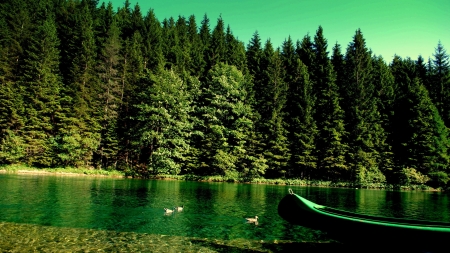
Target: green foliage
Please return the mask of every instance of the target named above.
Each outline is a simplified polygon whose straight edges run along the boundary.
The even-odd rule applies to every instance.
[[[143,49],[144,63],[144,67],[153,71],[159,71],[164,65],[165,60],[163,54],[162,47],[163,43],[162,32],[160,23],[156,17],[154,11],[151,9],[148,13],[144,19],[145,32],[143,34]]]
[[[368,168],[362,166],[358,166],[357,170],[356,181],[356,185],[360,187],[371,188],[384,188],[386,183],[386,178],[384,174],[377,168],[376,167]]]
[[[25,156],[25,149],[26,147],[23,139],[10,130],[6,130],[5,137],[1,140],[0,145],[0,160],[2,163],[11,164],[19,163]]]
[[[435,188],[444,188],[450,180],[449,174],[443,171],[436,171],[438,172],[433,172],[428,175],[431,177],[431,185]]]
[[[102,109],[99,113],[100,118],[99,122],[102,128],[101,133],[101,140],[98,152],[103,167],[107,167],[116,162],[114,158],[119,149],[119,144],[118,136],[116,131],[117,123],[121,101],[121,94],[122,90],[120,84],[120,78],[118,70],[118,66],[120,61],[120,51],[121,45],[119,39],[119,31],[115,20],[112,20],[109,27],[108,26],[107,37],[102,46],[100,57],[97,67],[100,80],[101,92],[99,93],[100,105]]]
[[[28,49],[26,55],[25,64],[23,65],[24,73],[20,88],[24,91],[23,96],[25,109],[22,116],[25,120],[24,128],[21,131],[22,137],[26,145],[26,161],[31,164],[50,166],[52,163],[52,151],[48,141],[55,131],[54,126],[54,121],[57,113],[60,109],[59,100],[60,91],[62,85],[60,81],[58,65],[59,65],[59,51],[57,47],[59,43],[56,32],[56,27],[52,16],[49,16],[38,28],[33,35]]]
[[[148,77],[148,88],[142,92],[139,96],[141,102],[135,106],[138,111],[136,120],[137,124],[133,130],[137,138],[137,146],[144,151],[142,155],[147,158],[148,168],[152,174],[179,174],[184,161],[184,156],[189,150],[189,145],[188,141],[192,127],[190,116],[192,109],[187,85],[172,71],[164,70],[155,75],[151,73]]]
[[[246,89],[248,80],[235,67],[224,64],[216,64],[208,75],[207,85],[203,93],[203,105],[197,109],[201,120],[200,130],[202,134],[199,147],[201,154],[199,158],[203,168],[203,173],[220,175],[224,175],[236,170],[242,170],[243,160],[246,156],[245,144],[249,138],[249,135],[253,125],[251,118],[253,113],[251,107],[245,102],[248,94]]]
[[[316,97],[313,91],[313,83],[309,77],[308,70],[305,64],[299,60],[297,62],[297,68],[294,82],[289,88],[289,98],[291,102],[291,108],[289,108],[289,116],[287,121],[290,123],[290,133],[289,137],[290,143],[290,147],[292,154],[290,167],[291,165],[294,169],[294,175],[304,178],[310,178],[312,173],[317,167],[317,159],[316,140],[319,131],[314,118],[315,110]]]
[[[285,81],[285,74],[284,65],[280,51],[271,52],[270,44],[267,44],[265,49],[264,56],[268,64],[264,72],[265,73],[264,80],[266,81],[261,88],[264,95],[264,99],[265,103],[260,104],[259,114],[261,115],[261,129],[265,147],[264,155],[267,161],[269,176],[274,177],[278,177],[286,173],[288,162],[290,158],[290,152],[287,137],[287,131],[284,122],[285,113],[284,110],[286,106],[288,85]]]
[[[348,167],[345,157],[348,152],[349,146],[344,139],[347,133],[344,127],[344,112],[340,105],[341,97],[340,99],[339,89],[336,84],[336,74],[328,58],[327,45],[326,39],[323,36],[323,31],[320,26],[314,38],[314,59],[312,69],[312,80],[314,84],[316,100],[314,117],[317,123],[318,130],[318,136],[316,140],[316,145],[318,165],[318,170],[314,176],[333,180],[346,179],[348,176]]]
[[[382,120],[377,105],[378,101],[374,84],[372,60],[370,51],[366,48],[365,41],[360,30],[357,30],[353,40],[348,46],[346,56],[346,75],[347,77],[345,91],[345,106],[347,125],[347,131],[349,132],[348,143],[350,148],[349,157],[349,162],[353,168],[354,172],[358,173],[358,167],[373,168],[378,168],[383,161],[380,154],[389,150],[386,141],[387,136],[382,125]]]
[[[428,176],[424,175],[418,171],[416,169],[407,167],[402,169],[398,172],[397,171],[399,182],[399,184],[404,186],[419,185],[426,184],[430,179]]]
[[[50,140],[52,147],[56,154],[58,163],[64,166],[70,166],[81,167],[88,166],[93,155],[93,151],[99,146],[99,136],[91,136],[90,133],[82,133],[73,131],[65,134],[61,136],[61,135],[51,139]]]
[[[220,62],[225,62],[226,52],[226,46],[225,29],[224,22],[221,16],[217,19],[217,23],[213,31],[212,30],[211,38],[210,42],[208,46],[207,57],[207,64],[208,64],[207,68],[209,69],[211,68]]]
[[[450,124],[450,90],[449,92],[450,84],[450,67],[449,56],[440,41],[439,42],[433,54],[434,58],[432,61],[432,66],[429,86],[432,98],[438,110],[446,125],[449,126]]]

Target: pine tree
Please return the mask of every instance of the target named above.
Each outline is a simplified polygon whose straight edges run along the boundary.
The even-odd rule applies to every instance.
[[[416,63],[416,70],[417,76],[425,86],[428,90],[429,88],[429,81],[427,67],[425,61],[421,55],[419,55],[418,58],[415,63]]]
[[[0,38],[1,38],[0,43],[1,48],[0,51],[0,74],[5,78],[12,81],[16,81],[19,80],[23,73],[19,72],[23,69],[21,67],[24,63],[26,53],[26,49],[32,36],[37,28],[36,24],[40,24],[43,20],[39,20],[39,22],[33,19],[31,11],[30,2],[25,0],[18,0],[16,1],[7,1],[0,5],[0,23],[1,27]]]
[[[225,38],[225,44],[226,48],[225,61],[228,65],[232,65],[236,66],[238,70],[242,72],[243,74],[247,74],[248,72],[247,67],[246,56],[246,52],[244,44],[235,38],[231,31],[230,26],[228,26],[226,31]]]
[[[333,51],[331,57],[331,62],[336,73],[336,84],[339,88],[340,96],[344,98],[345,94],[343,94],[343,88],[345,85],[345,63],[343,54],[341,52],[341,48],[340,46],[337,42],[332,49]]]
[[[23,16],[29,12],[24,6],[24,2],[20,1],[13,3],[10,1],[0,5],[0,106],[0,150],[4,149],[3,156],[10,156],[7,154],[16,153],[13,148],[18,145],[13,143],[9,144],[15,137],[20,138],[18,132],[23,126],[22,112],[24,108],[22,96],[18,81],[21,75],[20,63],[23,62],[23,47],[21,43],[27,40],[21,36],[28,35],[27,27],[32,25],[28,22],[29,16]],[[13,155],[9,158],[5,158],[5,162],[14,163],[24,155]],[[5,145],[11,146],[11,152],[7,151]],[[14,22],[19,21],[22,26],[20,26]],[[10,138],[13,134],[15,136]],[[1,144],[3,140],[5,143]],[[19,8],[24,7],[24,9]]]
[[[208,47],[208,54],[207,61],[208,67],[206,68],[211,68],[215,65],[220,62],[225,62],[226,53],[226,49],[225,28],[224,23],[222,17],[220,16],[217,21],[217,23],[213,31],[212,31],[210,43]]]
[[[74,36],[69,44],[75,49],[72,53],[72,59],[70,70],[70,78],[65,82],[68,82],[62,92],[62,100],[61,104],[63,112],[59,117],[58,130],[58,135],[56,141],[58,149],[58,157],[63,165],[78,166],[91,166],[94,152],[98,147],[100,140],[99,107],[98,100],[99,88],[98,79],[95,68],[96,64],[96,45],[94,37],[93,21],[88,4],[82,4],[76,14],[74,29]]]
[[[142,80],[144,73],[144,58],[141,50],[142,40],[140,33],[136,31],[131,38],[126,40],[123,46],[120,55],[121,62],[119,64],[120,88],[120,96],[121,106],[119,110],[118,125],[118,129],[120,144],[120,150],[119,154],[121,161],[120,167],[133,166],[140,162],[139,156],[140,150],[135,147],[133,143],[135,142],[132,126],[136,124],[135,120],[137,112],[135,105],[140,103],[139,99],[137,95],[145,89],[145,85],[142,84]]]
[[[5,3],[0,6],[0,106],[0,163],[18,163],[25,155],[25,147],[23,139],[18,132],[23,128],[24,122],[23,116],[24,105],[21,91],[18,80],[20,76],[19,67],[19,61],[22,57],[22,47],[18,42],[20,39],[20,34],[15,33],[17,26],[12,21],[14,17],[20,17],[16,12],[9,13],[9,8],[13,8],[18,6],[10,6],[11,3]],[[28,10],[20,10],[22,13]]]
[[[279,50],[270,53],[271,45],[269,44],[265,50],[265,58],[266,56],[269,64],[266,71],[265,69],[265,80],[267,81],[262,88],[265,95],[265,105],[261,104],[260,110],[262,129],[262,137],[265,141],[265,150],[264,155],[267,160],[267,164],[269,168],[267,172],[269,177],[278,177],[281,175],[285,176],[286,171],[290,176],[290,171],[287,165],[290,157],[287,135],[287,131],[284,123],[285,111],[287,96],[288,85],[285,81],[285,74],[283,62],[282,62]]]
[[[298,56],[296,54],[294,46],[291,37],[289,36],[287,40],[284,41],[282,46],[281,49],[281,55],[280,55],[286,72],[284,81],[290,86],[294,78],[295,69]]]
[[[201,81],[205,81],[206,79],[207,74],[210,68],[210,64],[208,50],[210,48],[211,40],[211,34],[209,24],[209,19],[206,14],[205,14],[201,22],[201,28],[200,26],[199,36],[201,41],[203,56],[204,61],[205,65],[203,72],[200,78]]]
[[[423,174],[427,175],[432,174],[441,174],[438,172],[444,172],[446,175],[449,162],[448,148],[450,144],[448,140],[448,130],[445,126],[436,108],[429,97],[426,88],[420,82],[418,78],[414,78],[410,84],[408,100],[410,108],[409,112],[408,125],[411,130],[407,132],[413,133],[404,145],[407,147],[406,154],[408,161],[407,166],[416,169]],[[445,179],[448,181],[448,174]]]
[[[263,88],[264,71],[267,67],[267,63],[264,67],[262,61],[263,56],[263,52],[259,35],[257,31],[254,34],[247,47],[246,54],[247,69],[249,74],[252,79],[253,87],[253,94],[255,99],[253,107],[257,110],[260,104],[264,103],[263,98],[262,100],[263,92],[262,86]],[[270,46],[273,50],[271,43]],[[256,128],[258,127],[256,124]]]
[[[201,40],[200,35],[198,34],[195,16],[191,15],[188,22],[188,33],[189,41],[191,45],[190,56],[191,60],[191,64],[189,68],[191,75],[199,77],[203,74],[206,64],[204,57],[203,58],[204,52],[204,47]]]
[[[260,63],[262,56],[262,51],[261,40],[258,31],[255,31],[252,38],[250,40],[248,44],[246,52],[247,61],[247,67],[249,71],[250,75],[254,76],[253,77],[253,82],[257,82],[262,79],[261,78]]]
[[[394,105],[394,111],[391,124],[392,125],[391,132],[392,145],[396,167],[400,169],[407,167],[407,158],[404,145],[401,143],[406,143],[409,138],[413,135],[408,125],[409,117],[409,105],[408,100],[409,89],[411,81],[414,77],[414,64],[410,61],[404,61],[398,56],[394,56],[392,63],[390,65],[390,69],[394,77],[395,84],[394,85],[395,90],[394,91],[395,96]],[[396,178],[392,179],[396,181]]]
[[[138,145],[142,152],[141,159],[146,160],[148,165],[148,170],[136,171],[142,176],[147,177],[147,173],[156,174],[179,174],[185,161],[185,156],[189,149],[189,144],[188,142],[192,128],[192,124],[190,118],[190,114],[192,110],[191,99],[187,86],[174,71],[161,70],[163,71],[157,75],[151,74],[146,81],[150,82],[145,90],[138,95],[140,103],[135,105],[137,112],[137,118],[135,127],[133,127],[133,132],[137,135]]]
[[[304,63],[298,58],[295,78],[289,92],[290,100],[293,101],[292,107],[289,113],[289,120],[291,127],[291,131],[288,136],[290,144],[291,156],[290,167],[292,167],[294,176],[311,179],[311,175],[314,175],[317,167],[317,160],[316,139],[318,135],[318,129],[314,118],[315,114],[315,109],[316,97],[313,91],[312,83],[309,78],[308,69]]]
[[[94,25],[95,23],[95,28],[96,46],[98,50],[96,54],[101,55],[101,50],[103,45],[108,37],[108,35],[109,29],[113,21],[115,21],[117,27],[117,20],[113,20],[115,19],[115,14],[112,3],[110,1],[106,7],[104,2],[103,2],[97,11],[97,20],[95,20]]]
[[[377,103],[376,105],[380,114],[381,126],[385,130],[386,138],[386,142],[380,151],[380,162],[379,166],[381,171],[389,178],[395,168],[394,159],[392,151],[393,140],[392,136],[394,127],[392,123],[397,115],[394,114],[395,96],[395,90],[396,90],[394,77],[391,71],[381,56],[374,56],[372,60],[373,68],[374,98],[375,96]]]
[[[177,67],[180,72],[187,71],[188,71],[191,66],[192,62],[191,63],[192,59],[190,58],[191,54],[190,52],[191,50],[191,45],[189,36],[188,32],[188,28],[186,19],[182,16],[179,16],[178,20],[176,22],[176,30],[178,37],[179,45],[179,49],[180,51],[178,57],[178,62]]]
[[[125,0],[124,5],[123,7],[119,7],[116,15],[119,28],[121,32],[121,36],[122,40],[124,40],[128,39],[134,34],[134,30],[132,26],[131,13],[131,4],[129,0]]]
[[[130,19],[130,23],[131,31],[133,34],[137,31],[141,34],[143,34],[145,30],[145,26],[143,16],[138,3],[136,3],[132,12],[131,11]]]
[[[121,47],[119,30],[114,19],[108,30],[108,36],[102,47],[98,69],[101,84],[100,103],[102,108],[100,124],[102,128],[101,135],[101,140],[98,152],[101,161],[102,167],[107,167],[116,164],[116,158],[119,148],[118,144],[117,125],[118,112],[120,107],[120,97],[121,91],[118,67],[120,60],[120,51]]]
[[[308,69],[311,69],[314,59],[314,45],[309,35],[305,35],[301,42],[297,40],[296,51],[297,55],[298,55],[300,60],[305,64]]]
[[[59,100],[59,93],[62,86],[59,74],[59,52],[58,47],[59,41],[57,37],[56,28],[53,17],[50,15],[38,28],[32,37],[31,42],[27,51],[23,73],[24,73],[21,90],[24,92],[24,101],[25,109],[23,117],[25,119],[24,128],[20,131],[26,146],[26,154],[25,161],[29,164],[40,166],[49,166],[53,165],[53,152],[51,142],[55,134],[56,114],[60,109]]]
[[[436,49],[433,55],[434,59],[432,61],[432,68],[433,72],[432,77],[432,81],[430,85],[432,97],[435,104],[446,125],[446,126],[450,126],[450,87],[450,68],[449,57],[440,41],[439,42]]]
[[[316,142],[318,163],[317,165],[318,169],[316,177],[320,175],[328,180],[345,179],[348,175],[348,167],[345,160],[345,154],[347,153],[348,147],[344,139],[346,135],[344,127],[344,113],[340,105],[339,89],[336,85],[336,74],[328,57],[327,46],[327,42],[323,35],[323,31],[320,25],[314,38],[314,54],[312,66],[310,71],[315,88],[313,91],[317,99],[316,104],[316,113],[315,117],[319,131]]]
[[[371,52],[366,48],[365,41],[360,30],[358,29],[351,43],[349,44],[345,58],[346,62],[346,72],[347,80],[345,90],[347,128],[349,134],[348,143],[350,147],[349,158],[349,162],[352,167],[353,173],[357,182],[362,184],[383,183],[385,179],[379,170],[381,162],[380,153],[386,150],[386,135],[381,122],[380,114],[377,107],[377,98],[375,95],[375,88],[373,76],[373,71],[371,59]]]
[[[203,98],[204,104],[198,108],[202,123],[201,131],[203,136],[200,142],[200,163],[197,174],[207,174],[220,175],[232,177],[237,177],[237,173],[241,172],[245,169],[241,167],[246,158],[245,142],[247,142],[253,123],[251,120],[252,116],[252,109],[246,102],[247,94],[245,82],[248,82],[240,72],[235,67],[219,63],[210,70],[207,81],[207,86],[203,94]]]
[[[155,15],[153,10],[151,9],[148,13],[144,19],[144,24],[145,30],[143,36],[143,45],[144,69],[148,69],[154,72],[160,71],[165,64],[162,49],[163,40],[162,36],[162,32],[160,24]]]
[[[177,30],[176,32],[175,21],[171,16],[168,20],[164,19],[162,23],[163,24],[162,28],[163,40],[164,42],[162,47],[165,60],[165,68],[168,69],[176,68],[180,60],[181,50]]]

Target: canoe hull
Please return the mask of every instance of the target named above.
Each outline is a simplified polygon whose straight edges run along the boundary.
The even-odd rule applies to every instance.
[[[450,234],[450,223],[446,223],[384,217],[380,217],[365,215],[343,211],[318,205],[295,194],[289,194],[282,199],[278,206],[278,212],[281,217],[290,223],[324,231],[331,237],[340,241],[355,244],[360,243],[365,245],[369,244],[386,245],[405,245],[413,247],[418,247],[428,250],[442,249],[442,247],[449,248]]]

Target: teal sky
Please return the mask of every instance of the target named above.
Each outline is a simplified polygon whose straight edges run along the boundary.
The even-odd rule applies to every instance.
[[[377,55],[382,55],[385,60],[390,62],[395,54],[404,58],[409,57],[416,60],[419,54],[426,60],[431,57],[440,39],[446,50],[450,47],[450,0],[375,0],[371,1],[351,0],[275,0],[271,1],[255,0],[198,0],[144,1],[130,0],[131,6],[139,4],[143,15],[146,15],[149,9],[153,9],[160,22],[165,18],[183,16],[188,17],[194,13],[199,26],[205,12],[210,20],[210,29],[214,28],[220,14],[226,25],[229,25],[235,37],[247,44],[257,29],[263,44],[269,37],[275,47],[281,46],[283,41],[290,35],[294,43],[309,33],[313,37],[319,25],[323,26],[325,38],[329,41],[329,52],[336,42],[340,44],[344,53],[356,30],[360,28],[366,41],[366,45]],[[111,0],[115,9],[124,4],[125,0]]]

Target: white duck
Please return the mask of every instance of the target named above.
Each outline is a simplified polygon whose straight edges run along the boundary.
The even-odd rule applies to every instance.
[[[257,223],[258,221],[258,216],[255,216],[255,218],[246,218],[247,222],[250,223]]]

